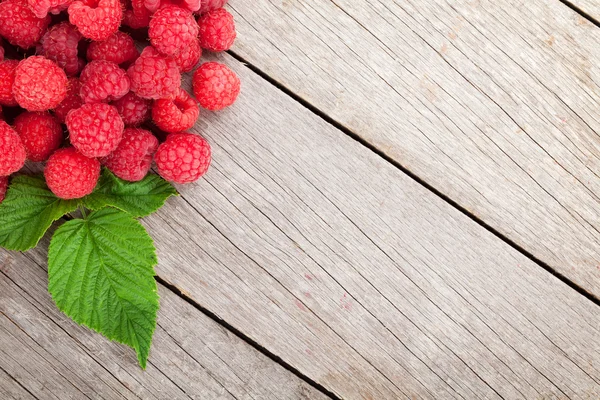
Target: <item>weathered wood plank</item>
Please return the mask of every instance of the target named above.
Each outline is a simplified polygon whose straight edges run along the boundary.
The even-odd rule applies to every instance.
[[[218,114],[203,113],[195,131],[207,136],[213,146],[214,163],[205,180],[181,188],[182,196],[172,200],[157,214],[144,220],[155,238],[160,258],[158,275],[311,378],[343,398],[562,398],[582,398],[600,396],[600,317],[597,307],[388,163],[315,115],[226,55],[223,59],[242,76],[243,92],[236,106]]]
[[[600,72],[600,30],[556,0],[529,1],[459,0],[406,1],[384,0],[365,1],[345,0],[259,0],[251,2],[231,0],[230,7],[234,12],[240,34],[233,51],[386,154],[505,236],[588,291],[600,297],[600,116]]]
[[[260,353],[160,285],[161,308],[149,365],[145,372],[138,367],[135,354],[124,346],[109,342],[97,334],[76,325],[55,308],[46,289],[47,272],[39,265],[44,265],[45,253],[39,250],[22,255],[0,250],[0,394],[2,399],[24,398],[57,399],[101,398],[108,399],[124,398],[133,399],[254,399],[300,399],[309,398],[322,399],[326,397]]]
[[[600,22],[600,3],[596,0],[568,0],[568,2],[591,17]]]

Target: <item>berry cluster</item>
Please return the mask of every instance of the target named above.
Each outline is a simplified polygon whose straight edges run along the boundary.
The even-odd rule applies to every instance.
[[[187,132],[197,121],[201,107],[215,112],[233,104],[240,91],[240,81],[236,74],[222,63],[208,62],[198,66],[203,50],[218,52],[228,50],[234,42],[236,34],[233,16],[223,7],[228,0],[2,0],[0,4],[0,203],[4,198],[10,175],[20,170],[26,161],[45,162],[44,175],[48,186],[56,196],[65,199],[79,198],[93,192],[103,165],[120,178],[131,182],[142,180],[155,162],[158,174],[173,183],[189,183],[197,180],[208,170],[211,159],[211,147],[202,136]],[[195,70],[192,77],[193,95],[181,88],[181,74]],[[139,52],[130,33],[147,36],[151,45]]]

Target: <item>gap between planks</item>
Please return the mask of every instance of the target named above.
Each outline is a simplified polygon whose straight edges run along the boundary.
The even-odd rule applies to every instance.
[[[600,298],[596,296],[538,258],[524,248],[472,213],[451,198],[382,151],[350,129],[328,115],[319,108],[297,94],[234,51],[230,49],[227,53],[270,84],[288,96],[318,117],[320,118],[397,168],[416,182],[440,198],[479,225],[522,254],[574,290],[595,304],[600,307]],[[600,24],[589,16],[563,0],[559,0],[575,10],[600,27]]]

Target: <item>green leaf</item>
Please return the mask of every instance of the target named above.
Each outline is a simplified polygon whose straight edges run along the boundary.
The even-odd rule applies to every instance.
[[[108,206],[114,207],[127,212],[136,217],[142,217],[153,213],[163,206],[167,198],[177,194],[176,189],[169,183],[155,174],[150,174],[141,181],[137,182],[129,182],[121,180],[112,174],[108,169],[104,169],[98,184],[94,192],[82,200],[82,204],[86,207],[92,210],[98,210]]]
[[[24,251],[36,246],[53,222],[57,220],[67,213],[74,211],[78,206],[78,200],[62,200],[56,197],[47,187],[42,175],[36,176],[18,176],[13,179],[9,187],[6,198],[0,206],[0,246],[10,250]]]
[[[74,320],[104,335],[110,339],[130,346],[136,350],[140,365],[145,368],[156,323],[156,315],[159,307],[157,289],[153,268],[157,263],[153,242],[142,225],[129,214],[113,208],[105,208],[91,213],[86,219],[71,220],[57,229],[50,243],[48,258],[49,290],[59,309]]]

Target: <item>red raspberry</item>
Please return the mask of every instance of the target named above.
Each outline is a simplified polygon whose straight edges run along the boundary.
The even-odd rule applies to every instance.
[[[3,176],[5,177],[0,177],[0,204],[4,201],[6,193],[8,188],[9,178],[8,176]]]
[[[46,30],[50,22],[50,17],[41,18],[37,18],[29,8],[25,0],[6,0],[0,3],[0,36],[4,37],[9,43],[22,48],[27,49],[36,45]]]
[[[130,86],[130,80],[125,70],[121,69],[118,65],[109,61],[100,60],[90,62],[83,70],[80,77],[81,87],[81,96],[85,103],[99,102],[116,100],[122,97],[129,92]]]
[[[58,197],[62,199],[75,199],[80,198],[92,193],[99,179],[101,167],[99,161],[95,159],[86,157],[80,153],[75,148],[71,147],[57,150],[49,159],[44,170],[44,175],[49,189]]]
[[[153,16],[150,22],[148,34],[151,43],[156,50],[167,56],[175,56],[188,47],[198,37],[198,25],[195,21],[191,12],[174,5],[167,5],[157,11]]]
[[[194,94],[202,107],[209,110],[215,111],[220,110],[233,104],[240,92],[240,81],[236,74],[226,66],[222,64],[214,62],[204,63],[193,75],[192,82]]]
[[[4,114],[3,116],[2,106],[0,106],[0,120],[4,120]]]
[[[66,97],[67,87],[67,78],[65,72],[56,63],[41,56],[32,56],[21,61],[15,71],[15,79],[13,87],[13,92],[15,99],[19,105],[29,111],[45,111],[55,107]]]
[[[146,99],[141,98],[132,92],[130,92],[120,99],[112,103],[117,109],[122,118],[123,121],[126,126],[138,126],[147,121],[150,114],[151,101]]]
[[[198,20],[200,43],[202,48],[212,51],[217,52],[228,50],[232,45],[236,37],[236,31],[233,17],[225,8],[220,8],[205,14]]]
[[[55,14],[59,14],[61,11],[66,10],[73,0],[27,0],[29,7],[38,18],[42,18],[46,17],[50,13]]]
[[[80,107],[84,104],[83,100],[80,95],[81,84],[78,78],[73,77],[68,79],[68,89],[67,94],[63,101],[59,105],[55,107],[53,111],[58,120],[63,124],[69,111],[76,109]]]
[[[76,27],[67,22],[63,22],[52,27],[41,39],[41,54],[47,58],[56,62],[70,76],[76,75],[79,71],[78,46],[81,36]]]
[[[84,1],[75,1],[68,7],[69,20],[73,25],[77,26],[83,36],[92,40],[98,41],[102,41],[106,40],[117,31],[121,23],[123,12],[121,4],[119,0],[88,0]]]
[[[14,124],[14,129],[19,135],[27,153],[27,158],[31,161],[38,162],[47,160],[50,155],[61,146],[63,138],[63,131],[61,125],[56,118],[46,112],[42,113],[32,112],[25,112],[16,117]]]
[[[177,64],[181,73],[184,73],[192,71],[199,61],[202,55],[202,51],[198,40],[194,40],[188,47],[173,58]]]
[[[0,120],[0,176],[7,176],[21,169],[25,163],[26,155],[25,147],[24,147],[20,138],[16,131],[11,128],[6,122]]]
[[[136,93],[139,97],[151,99],[167,98],[175,96],[181,84],[181,77],[179,70],[175,61],[161,56],[153,47],[149,46],[143,50],[141,55],[128,70],[127,73],[131,80],[131,90]]]
[[[146,8],[144,4],[144,0],[132,0],[131,2],[132,10],[127,9],[124,13],[123,24],[132,28],[132,29],[136,29],[148,27],[150,22],[151,12]]]
[[[135,46],[134,40],[128,34],[118,31],[106,40],[101,42],[91,42],[87,50],[87,58],[89,61],[100,60],[104,60],[112,62],[116,64],[121,64],[133,61],[139,56],[139,52]]]
[[[200,6],[201,0],[144,0],[144,5],[150,12],[154,13],[159,9],[167,5],[175,5],[186,10],[191,12],[195,12],[199,10]]]
[[[160,99],[155,101],[152,110],[152,118],[155,124],[162,130],[169,133],[181,132],[191,128],[197,120],[199,115],[199,108],[194,99],[183,89],[179,89],[176,99]]]
[[[221,8],[226,4],[228,0],[201,0],[201,4],[200,8],[199,13],[202,14]]]
[[[11,106],[16,106],[17,103],[12,92],[14,81],[15,75],[15,71],[19,63],[17,60],[5,60],[0,62],[0,105]]]
[[[2,39],[0,37],[0,61],[3,61],[4,59],[5,51],[3,45]]]
[[[208,170],[211,160],[211,149],[209,144],[205,139],[200,136],[189,133],[175,133],[169,135],[166,141],[160,145],[155,155],[155,159],[159,174],[165,179],[169,181],[182,184],[196,181]]]
[[[115,107],[104,103],[90,103],[68,113],[65,121],[70,135],[71,144],[86,157],[103,157],[109,155],[118,145],[121,140],[124,128],[124,124]]]
[[[132,128],[126,128],[123,134],[123,138],[117,149],[108,156],[102,159],[101,162],[105,166],[118,177],[124,180],[135,182],[143,179],[147,174],[151,166],[153,154],[156,152],[158,145],[158,139],[147,130]]]

